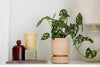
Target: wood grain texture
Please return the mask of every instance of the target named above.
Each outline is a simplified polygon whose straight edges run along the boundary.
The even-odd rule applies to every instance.
[[[48,62],[44,60],[39,60],[37,61],[7,61],[6,64],[46,64]]]
[[[58,57],[52,56],[51,59],[52,63],[57,64],[68,64],[70,59],[69,57]]]

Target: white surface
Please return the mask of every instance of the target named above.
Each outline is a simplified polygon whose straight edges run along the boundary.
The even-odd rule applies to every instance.
[[[8,42],[9,44],[8,40],[9,41],[8,37],[9,31],[9,0],[0,0],[0,64],[4,64],[8,59]]]
[[[69,64],[67,65],[74,64],[89,64],[100,65],[100,62],[88,62],[81,60],[70,60]],[[47,64],[52,64],[51,60],[50,62],[49,60]]]
[[[27,66],[31,67],[35,66],[36,67],[52,67],[50,66],[55,67],[55,66],[58,67],[67,67],[65,66],[70,67],[99,67],[100,65],[85,65],[81,64],[83,65],[77,64],[73,64],[75,65],[71,64],[70,65],[68,64],[57,64],[51,65],[39,64],[34,64],[36,65],[32,64],[27,64],[29,65],[23,64],[23,67],[27,67]],[[22,67],[22,65],[14,65],[14,67]],[[8,65],[4,65],[6,66],[0,66],[3,67],[8,67]],[[9,65],[9,67],[13,67],[13,65]]]
[[[90,64],[95,65],[100,65],[100,62],[89,62],[81,60],[69,60],[71,61],[67,64],[64,64],[65,65],[74,65],[78,64],[79,65],[80,64],[85,65],[89,64],[87,65],[92,65]],[[8,64],[11,65],[35,65],[33,64]],[[58,64],[54,64],[50,61],[46,61],[48,62],[47,63],[43,63],[47,65],[47,64],[52,65],[50,64],[56,65]],[[59,65],[63,65],[63,64],[59,64]],[[38,65],[39,65],[39,64],[38,63]]]
[[[24,38],[23,34],[26,33],[38,33],[37,44],[37,49],[38,59],[49,60],[50,60],[51,54],[51,39],[49,39],[45,41],[41,41],[40,39],[43,33],[48,32],[50,32],[50,28],[47,22],[45,21],[42,23],[40,27],[36,28],[35,27],[37,23],[42,17],[47,16],[51,16],[51,18],[56,11],[58,16],[59,11],[62,9],[67,9],[69,14],[71,15],[71,9],[72,5],[71,7],[72,3],[71,5],[72,0],[11,0],[11,11],[10,26],[10,39],[9,50],[10,48],[9,55],[9,60],[13,59],[12,58],[12,47],[16,44],[16,40],[20,39],[21,41],[22,39],[22,44],[25,44],[24,39]],[[72,43],[72,39],[70,42],[70,58],[73,59],[80,59],[80,58]]]
[[[90,24],[99,24],[100,26],[100,13],[99,15],[100,11],[100,6],[99,8],[100,4],[100,0],[74,0],[74,4],[73,2],[74,6],[73,5],[74,10],[73,8],[74,15],[72,16],[77,16],[75,15],[79,13],[77,12],[81,12],[83,15],[83,22],[86,26],[86,24],[92,25]]]

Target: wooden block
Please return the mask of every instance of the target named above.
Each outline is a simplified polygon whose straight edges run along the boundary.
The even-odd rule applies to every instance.
[[[69,57],[56,57],[52,56],[51,59],[52,63],[57,64],[68,64],[69,62]]]
[[[25,50],[25,60],[37,60],[37,50]]]
[[[38,60],[36,61],[7,61],[6,64],[46,64],[48,62],[44,60]]]

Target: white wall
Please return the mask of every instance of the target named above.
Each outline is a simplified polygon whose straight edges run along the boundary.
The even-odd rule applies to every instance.
[[[8,33],[9,35],[9,0],[0,0],[0,64],[5,64],[5,63],[8,59],[8,48],[9,38],[8,40],[9,36]]]
[[[11,12],[10,23],[10,39],[9,50],[10,48],[9,55],[9,60],[11,60],[12,54],[12,48],[15,44],[16,46],[16,40],[20,39],[21,41],[22,39],[22,44],[25,44],[24,38],[23,34],[26,33],[38,33],[37,45],[38,55],[38,59],[40,59],[49,60],[51,55],[51,39],[49,39],[45,41],[41,41],[40,38],[44,32],[50,32],[50,28],[46,21],[44,21],[42,25],[38,28],[35,28],[36,24],[39,20],[40,19],[45,16],[47,16],[47,15],[52,17],[55,12],[58,13],[61,9],[65,8],[63,9],[67,9],[69,14],[71,14],[71,9],[72,5],[71,7],[72,0],[11,0],[11,10],[10,14]],[[70,41],[70,58],[73,59],[80,59],[79,54],[78,56],[77,52],[74,47],[72,43],[72,41]]]
[[[100,6],[100,0],[74,0],[74,7],[73,11],[74,9],[74,14],[78,14],[76,13],[81,12],[82,13],[84,17],[83,18],[84,20],[83,21],[85,25],[89,25],[94,24],[95,21],[95,25],[96,24],[100,25],[100,16],[99,11],[100,13],[100,7],[97,6]]]

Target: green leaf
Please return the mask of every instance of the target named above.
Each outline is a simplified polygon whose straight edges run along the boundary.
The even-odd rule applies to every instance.
[[[49,38],[50,36],[50,34],[48,33],[47,33],[43,34],[43,36],[41,38],[41,40],[45,40]]]
[[[57,20],[52,20],[54,21],[50,21],[52,22],[52,26],[57,27],[58,27],[59,23],[59,21]]]
[[[88,37],[84,37],[83,35],[79,34],[74,40],[74,41],[73,45],[79,44],[85,41],[89,41],[89,42],[93,43],[94,41]]]
[[[69,32],[72,38],[73,39],[77,34],[79,30],[79,26],[76,24],[70,24],[70,28]]]
[[[65,38],[66,36],[64,32],[60,29],[59,28],[57,32],[58,36],[56,37],[61,38]]]
[[[95,50],[92,51],[90,48],[87,48],[85,55],[86,58],[90,59],[94,58],[97,54],[97,51]]]
[[[91,38],[87,37],[84,37],[84,41],[90,41],[92,44],[94,42]]]
[[[45,20],[52,20],[49,16],[45,16],[47,17],[43,17],[37,24],[36,27],[38,27],[43,21],[43,20],[47,19]]]
[[[53,39],[58,38],[58,34],[55,32],[53,32],[52,35],[52,39],[55,40]]]
[[[65,33],[61,33],[60,36],[60,38],[65,38],[66,36],[66,34]]]
[[[79,13],[76,18],[76,22],[78,25],[82,25],[82,15],[83,14]]]
[[[56,14],[57,13],[55,13],[52,18],[55,18]]]
[[[82,27],[82,32],[83,30],[83,18],[81,13],[79,13],[76,18],[76,21],[77,25],[81,25]]]
[[[66,9],[62,9],[59,14],[59,16],[63,17],[64,18],[69,17],[68,13],[67,13]]]

